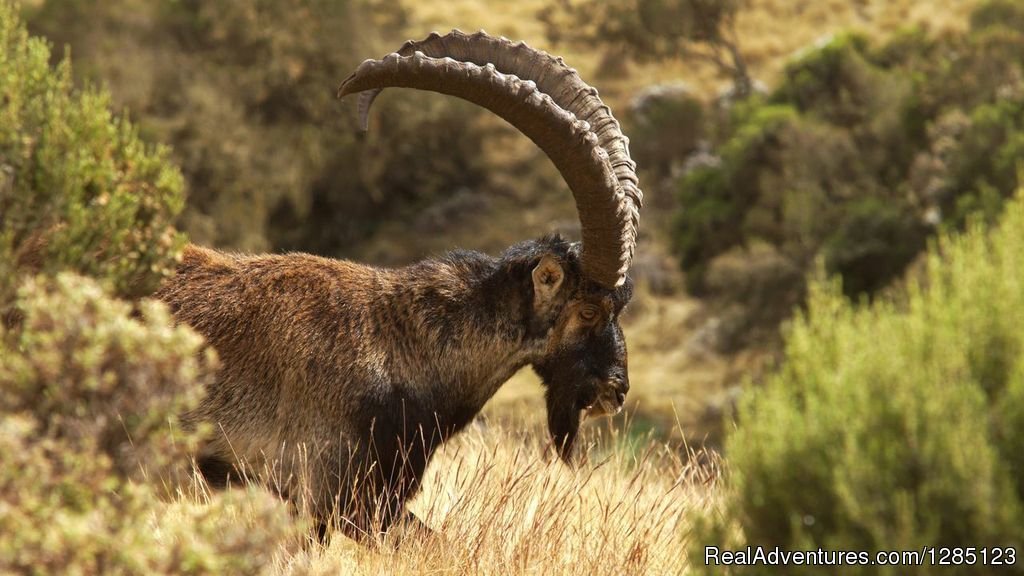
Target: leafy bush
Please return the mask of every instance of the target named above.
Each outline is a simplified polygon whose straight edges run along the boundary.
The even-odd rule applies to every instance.
[[[161,478],[160,471],[169,466],[187,464],[191,437],[179,429],[177,416],[195,405],[212,375],[213,353],[199,354],[202,338],[186,327],[174,327],[167,309],[159,302],[147,300],[139,304],[139,318],[130,320],[133,308],[126,302],[108,298],[96,282],[63,272],[51,281],[31,278],[19,291],[18,308],[24,318],[18,329],[8,332],[1,343],[0,378],[4,391],[0,406],[5,413],[31,414],[35,421],[37,434],[59,439],[77,453],[100,453],[110,460],[112,470],[125,477],[137,476],[140,471]]]
[[[111,117],[108,95],[98,90],[74,91],[69,63],[65,60],[50,72],[50,50],[44,41],[29,37],[9,1],[0,2],[0,212],[3,216],[3,229],[0,233],[0,278],[11,279],[22,267],[50,272],[66,268],[105,279],[120,295],[136,296],[149,292],[170,269],[183,241],[170,224],[182,207],[182,179],[177,169],[167,161],[167,150],[144,146],[129,121]],[[5,280],[0,288],[0,310],[9,304],[15,283]]]
[[[788,549],[874,550],[887,549],[921,550],[923,546],[1014,546],[1019,550],[1024,541],[1024,478],[1021,474],[1024,402],[1024,340],[1017,321],[1024,313],[1024,189],[1021,196],[1009,204],[1000,227],[989,234],[976,222],[965,234],[946,236],[929,255],[924,285],[910,285],[904,302],[881,301],[860,309],[844,299],[836,283],[819,282],[813,287],[807,314],[799,316],[787,338],[785,365],[763,388],[750,392],[739,408],[740,425],[727,443],[733,478],[723,517],[706,525],[706,536],[729,547],[751,545],[779,546]],[[992,566],[963,567],[960,573],[988,574]],[[925,566],[916,573],[930,573],[934,568]]]
[[[280,546],[296,540],[286,507],[266,492],[236,493],[208,497],[205,506],[191,505],[189,454],[203,430],[182,429],[179,418],[196,404],[216,365],[212,353],[203,350],[203,339],[186,326],[175,327],[164,304],[145,300],[133,304],[110,295],[138,296],[147,292],[173,265],[182,239],[169,223],[182,205],[181,177],[162,150],[147,150],[126,121],[112,118],[102,91],[74,92],[67,61],[51,69],[47,44],[26,34],[10,1],[0,1],[0,299],[0,473],[0,572],[31,574],[250,574],[262,572]]]
[[[757,171],[760,164],[770,164],[782,141],[781,132],[796,119],[796,113],[792,108],[783,106],[761,106],[754,104],[740,107],[736,114],[742,124],[734,136],[723,148],[721,161],[712,165],[698,167],[685,175],[681,181],[679,191],[680,210],[676,220],[676,246],[691,289],[699,291],[702,286],[707,265],[713,257],[743,242],[745,235],[742,227],[748,209],[756,205],[762,194],[762,181]]]
[[[207,503],[195,506],[161,504],[150,484],[117,482],[105,459],[79,452],[60,440],[43,436],[31,420],[10,416],[0,419],[0,500],[5,514],[0,515],[0,572],[23,574],[263,574],[282,542],[295,533],[286,509],[275,497],[263,491],[231,492],[211,497]]]
[[[174,327],[163,303],[143,301],[136,319],[129,304],[107,297],[97,282],[64,272],[53,279],[30,279],[19,291],[18,304],[23,320],[15,331],[0,331],[0,456],[4,464],[0,480],[0,571],[20,573],[129,573],[180,574],[257,573],[263,570],[280,543],[294,540],[295,531],[285,506],[265,492],[211,496],[206,506],[166,505],[160,500],[187,486],[189,455],[200,431],[181,429],[178,416],[194,406],[213,373],[212,353],[201,354],[202,338],[185,326]]]
[[[868,197],[862,200],[850,202],[846,207],[846,213],[838,223],[838,227],[826,241],[822,251],[828,272],[844,278],[844,291],[850,295],[873,293],[887,286],[891,279],[898,276],[925,246],[927,229],[919,217],[905,206]]]
[[[1018,97],[981,105],[972,111],[967,125],[958,141],[958,145],[948,163],[948,172],[945,183],[947,204],[945,208],[951,214],[953,223],[960,223],[976,211],[986,192],[993,191],[1000,200],[1005,196],[1005,192],[1017,184],[1018,164],[1024,156],[1024,90]]]
[[[676,186],[679,207],[673,237],[690,288],[729,309],[747,308],[742,324],[755,327],[754,310],[736,297],[737,290],[707,280],[718,259],[749,260],[751,251],[765,246],[806,274],[822,259],[828,272],[840,275],[847,296],[873,295],[899,277],[924,249],[929,234],[942,229],[959,229],[976,213],[993,222],[1018,184],[1018,164],[1024,150],[1024,32],[1008,25],[1019,11],[1018,4],[995,0],[980,5],[967,32],[933,35],[912,28],[879,45],[858,34],[841,34],[797,56],[786,68],[781,84],[766,98],[752,98],[728,111],[716,128],[718,162],[706,163],[682,175]],[[786,316],[788,309],[779,314],[759,314],[767,323]],[[785,289],[785,293],[803,293],[800,285]]]
[[[867,61],[864,56],[868,48],[868,40],[863,36],[852,34],[835,37],[817,49],[809,50],[786,68],[785,78],[773,97],[776,101],[791,103],[803,112],[812,111],[820,117],[838,125],[850,127],[863,123],[866,115],[876,108],[871,101],[878,96],[877,83],[888,81],[883,72]]]
[[[658,85],[647,89],[634,98],[629,109],[627,132],[630,136],[631,154],[638,163],[644,167],[645,177],[658,180],[668,177],[678,170],[689,155],[696,151],[705,134],[706,113],[702,102],[688,91],[684,85]]]
[[[1024,29],[1024,8],[1018,0],[989,0],[984,2],[972,13],[970,21],[971,27],[976,30],[993,27],[1006,27],[1018,31]]]
[[[676,245],[691,288],[701,293],[709,289],[705,275],[713,260],[738,247],[747,248],[765,242],[799,269],[806,270],[817,256],[824,254],[830,270],[840,272],[848,279],[851,292],[871,291],[888,283],[921,250],[926,231],[911,208],[878,180],[878,165],[865,153],[862,140],[878,141],[870,134],[851,131],[785,105],[770,105],[754,101],[734,111],[735,132],[721,149],[721,162],[693,170],[681,180],[679,191],[681,209],[676,222]]]

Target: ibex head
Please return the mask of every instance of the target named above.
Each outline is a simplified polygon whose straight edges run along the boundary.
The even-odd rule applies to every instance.
[[[493,38],[483,32],[467,35],[456,30],[444,36],[434,33],[420,41],[410,41],[384,59],[364,61],[340,86],[339,97],[361,92],[358,109],[363,130],[373,101],[385,87],[408,87],[445,93],[476,103],[501,116],[535,142],[553,161],[574,195],[581,224],[582,241],[574,245],[555,237],[514,246],[502,257],[505,262],[529,266],[532,291],[531,322],[542,338],[544,351],[532,364],[546,385],[549,428],[561,457],[568,462],[580,422],[586,415],[617,414],[629,389],[625,343],[618,319],[633,290],[627,275],[634,252],[642,196],[625,135],[598,93],[559,58],[503,38]]]
[[[581,420],[587,417],[617,414],[622,408],[629,385],[626,344],[618,318],[632,295],[632,282],[628,277],[619,287],[608,289],[582,276],[566,278],[563,270],[571,267],[545,256],[533,271],[535,307],[553,305],[558,307],[550,326],[544,356],[532,365],[545,384],[549,431],[561,458],[569,462]],[[558,296],[561,284],[565,293]]]

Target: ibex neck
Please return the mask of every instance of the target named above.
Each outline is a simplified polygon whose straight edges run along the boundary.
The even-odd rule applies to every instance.
[[[408,359],[408,366],[401,366],[402,379],[439,401],[444,410],[456,414],[474,415],[510,376],[535,359],[541,351],[541,341],[529,333],[528,327],[531,302],[525,301],[523,280],[501,267],[496,259],[474,252],[456,252],[442,259],[423,262],[396,272],[392,308],[407,310],[407,334],[411,349],[421,351],[428,356]]]

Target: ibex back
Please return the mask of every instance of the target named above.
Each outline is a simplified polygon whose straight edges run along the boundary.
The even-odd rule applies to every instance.
[[[406,514],[405,503],[416,491],[431,455],[442,442],[463,428],[516,370],[530,364],[545,382],[549,429],[561,457],[568,463],[582,418],[620,411],[628,388],[626,347],[617,318],[631,296],[632,285],[626,274],[633,254],[641,195],[624,135],[596,93],[558,59],[505,39],[457,32],[407,44],[382,61],[366,61],[341,87],[339,96],[364,91],[359,108],[362,123],[375,96],[386,86],[408,86],[445,92],[484,105],[515,125],[548,153],[575,194],[584,241],[573,244],[556,235],[517,244],[498,257],[463,250],[400,269],[384,269],[308,255],[239,256],[189,245],[176,274],[157,292],[178,318],[204,335],[221,357],[219,377],[187,422],[212,422],[214,431],[198,457],[199,468],[212,484],[221,484],[242,465],[294,501],[308,500],[323,539],[333,518],[354,538],[380,532]]]

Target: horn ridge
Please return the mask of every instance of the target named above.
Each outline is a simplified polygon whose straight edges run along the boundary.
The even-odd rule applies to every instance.
[[[603,103],[596,89],[583,81],[577,70],[567,65],[563,58],[532,48],[522,41],[513,42],[504,37],[492,37],[482,30],[469,35],[456,28],[443,36],[435,31],[422,40],[410,40],[405,42],[397,53],[407,56],[419,51],[432,58],[450,57],[482,66],[490,62],[500,72],[535,82],[540,90],[552,97],[557,104],[593,126],[599,126],[598,120],[607,120],[610,127],[602,139],[602,145],[613,159],[617,156],[623,155],[628,158],[628,151],[623,143],[614,141],[622,139],[621,127],[608,106]],[[372,97],[363,96],[372,103]],[[379,92],[372,95],[374,99]]]
[[[643,196],[628,149],[628,139],[621,133],[621,126],[601,99],[597,90],[584,82],[577,71],[565,64],[563,59],[530,47],[525,42],[493,37],[483,31],[467,34],[457,29],[445,35],[433,32],[423,39],[406,41],[397,53],[388,56],[415,57],[419,52],[426,59],[449,59],[483,68],[490,64],[496,73],[534,83],[538,91],[546,95],[556,107],[587,123],[606,159],[607,168],[615,178],[613,184],[602,191],[605,201],[597,203],[610,210],[612,218],[618,222],[617,227],[609,225],[595,226],[596,222],[584,222],[584,213],[580,214],[584,237],[582,260],[584,271],[604,284],[617,284],[621,283],[632,259]],[[360,96],[358,108],[361,128],[365,130],[370,106],[385,85],[367,86]],[[603,254],[597,255],[600,246],[607,246],[607,241],[594,240],[593,232],[614,236],[618,246],[614,250],[616,263]],[[563,171],[576,197],[578,209],[584,197],[595,194],[581,194]],[[350,84],[339,89],[339,96],[360,91]],[[527,134],[555,161],[554,154],[531,135]],[[608,272],[598,272],[598,268],[614,273],[617,277],[609,283]],[[501,112],[483,102],[474,101],[503,116]],[[464,95],[454,94],[473,101]],[[493,81],[498,77],[488,76]]]

